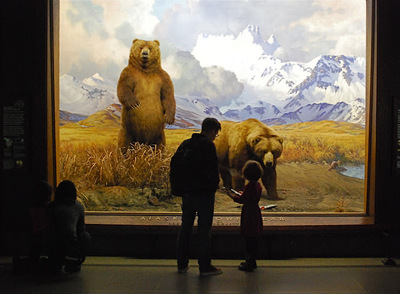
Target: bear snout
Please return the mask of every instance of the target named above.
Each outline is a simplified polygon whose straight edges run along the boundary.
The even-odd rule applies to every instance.
[[[268,162],[264,165],[268,168],[274,167],[273,166],[273,162]]]
[[[148,49],[143,49],[141,53],[142,60],[144,57],[144,59],[148,59],[150,54],[150,53]]]
[[[268,152],[264,155],[264,159],[263,162],[266,167],[269,168],[273,167],[274,160],[274,156],[273,156],[272,152]]]

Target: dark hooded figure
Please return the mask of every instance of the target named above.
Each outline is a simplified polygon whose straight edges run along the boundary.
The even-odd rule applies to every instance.
[[[58,186],[55,192],[55,200],[50,204],[54,234],[52,250],[49,257],[53,271],[60,271],[65,264],[65,271],[70,272],[75,272],[80,270],[82,264],[85,259],[87,246],[90,236],[85,230],[85,210],[83,204],[77,200],[77,191],[74,183],[68,180],[63,180]]]

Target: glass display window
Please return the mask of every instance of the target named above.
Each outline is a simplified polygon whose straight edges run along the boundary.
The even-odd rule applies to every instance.
[[[201,129],[202,119],[213,116],[221,121],[231,121],[237,124],[256,119],[258,128],[268,127],[281,137],[281,154],[276,155],[276,150],[264,150],[274,154],[277,198],[272,197],[264,184],[260,202],[265,226],[328,225],[372,224],[373,219],[370,215],[372,195],[370,185],[373,178],[373,111],[375,101],[372,92],[371,73],[373,69],[373,25],[372,2],[363,0],[329,1],[243,1],[239,0],[187,1],[100,1],[60,0],[58,6],[59,40],[58,77],[59,81],[58,104],[59,119],[57,148],[58,178],[72,180],[77,186],[79,196],[94,224],[108,223],[175,226],[180,224],[181,198],[172,195],[169,179],[170,160],[180,143]],[[126,151],[121,151],[120,141],[122,124],[134,128],[138,126],[120,118],[124,106],[118,87],[121,73],[135,57],[131,49],[138,44],[136,39],[152,41],[150,50],[158,51],[162,69],[169,75],[173,85],[175,109],[173,124],[166,124],[158,133],[166,139],[161,143],[133,142]],[[239,226],[241,206],[228,197],[221,181],[215,204],[215,226]],[[146,133],[159,114],[158,107],[165,107],[162,102],[149,104],[144,100],[131,108],[142,116],[142,131]],[[245,152],[249,159],[263,160],[252,148],[248,138],[242,135],[246,150],[230,156],[242,156]],[[228,165],[230,175],[241,177],[240,170]]]

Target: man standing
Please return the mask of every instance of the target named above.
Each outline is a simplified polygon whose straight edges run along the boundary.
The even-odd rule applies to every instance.
[[[222,274],[221,270],[211,265],[210,242],[210,232],[212,224],[214,212],[215,193],[218,187],[219,180],[218,167],[218,161],[215,146],[213,142],[221,129],[221,124],[214,118],[206,118],[202,123],[201,133],[194,133],[191,138],[186,140],[179,146],[178,150],[189,145],[192,153],[193,168],[187,171],[190,174],[189,187],[182,195],[182,222],[177,242],[177,260],[179,273],[185,273],[189,267],[189,251],[191,235],[195,218],[197,212],[198,220],[198,232],[199,238],[198,259],[200,275],[205,276]]]

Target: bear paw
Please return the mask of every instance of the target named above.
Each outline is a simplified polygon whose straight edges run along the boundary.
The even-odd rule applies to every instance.
[[[173,124],[175,120],[174,115],[170,115],[166,114],[164,116],[164,120],[167,124],[171,125]]]

